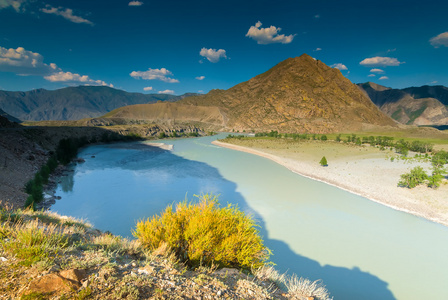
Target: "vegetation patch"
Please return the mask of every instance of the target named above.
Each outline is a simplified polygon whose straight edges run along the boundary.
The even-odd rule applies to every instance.
[[[164,244],[168,245],[180,260],[191,266],[208,265],[217,265],[221,267],[238,267],[246,269],[261,267],[267,260],[271,252],[264,246],[255,222],[251,217],[247,216],[236,207],[229,204],[227,207],[219,207],[217,196],[204,195],[199,198],[198,204],[184,202],[178,203],[174,211],[171,205],[162,214],[138,223],[134,234],[141,242],[143,246],[151,250],[155,250]]]

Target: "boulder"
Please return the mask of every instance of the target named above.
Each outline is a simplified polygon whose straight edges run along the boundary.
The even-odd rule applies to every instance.
[[[79,289],[82,285],[81,281],[85,279],[87,275],[85,270],[71,269],[70,270],[66,270],[56,273],[52,273],[32,280],[29,286],[23,295],[36,294],[57,294],[64,293],[72,291]]]

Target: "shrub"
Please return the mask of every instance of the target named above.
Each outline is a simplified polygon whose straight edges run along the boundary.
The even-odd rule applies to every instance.
[[[327,160],[325,156],[323,156],[319,163],[320,163],[321,166],[328,166]]]
[[[403,174],[401,175],[401,179],[398,184],[398,186],[403,187],[413,188],[420,184],[424,183],[428,178],[428,176],[425,172],[422,167],[418,166],[417,166],[410,171],[410,173]]]
[[[256,227],[258,226],[252,218],[247,216],[236,207],[229,204],[226,208],[220,208],[216,196],[204,195],[199,198],[199,203],[194,205],[185,201],[177,204],[175,212],[170,205],[162,214],[137,223],[136,229],[133,233],[140,241],[144,247],[154,250],[165,243],[173,250],[178,259],[192,266],[207,265],[217,265],[221,267],[239,267],[247,269],[252,267],[256,268],[262,266],[268,258],[271,252],[268,248],[264,247],[263,242]]]

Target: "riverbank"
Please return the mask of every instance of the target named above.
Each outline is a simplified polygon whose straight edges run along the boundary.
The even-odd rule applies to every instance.
[[[446,182],[437,189],[432,189],[425,186],[419,186],[413,189],[397,187],[400,175],[409,172],[414,166],[421,166],[429,173],[430,163],[416,160],[404,160],[391,151],[382,151],[373,147],[360,147],[331,142],[317,142],[312,141],[300,142],[276,141],[275,145],[268,140],[255,140],[257,141],[233,139],[231,144],[218,141],[211,142],[216,145],[261,156],[280,164],[300,175],[332,185],[394,209],[408,213],[448,226],[448,186]],[[319,161],[325,155],[329,163],[327,167],[320,166]]]

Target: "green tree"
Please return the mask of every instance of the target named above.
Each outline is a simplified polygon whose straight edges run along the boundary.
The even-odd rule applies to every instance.
[[[326,135],[322,135],[320,139],[322,140],[320,141],[327,141],[327,136]]]
[[[411,169],[410,173],[403,174],[401,175],[401,179],[398,183],[398,186],[403,187],[413,188],[420,184],[424,183],[427,179],[428,181],[428,176],[425,172],[422,167],[418,166],[412,169]]]
[[[325,156],[323,156],[319,163],[320,163],[321,166],[328,166],[327,160]]]

